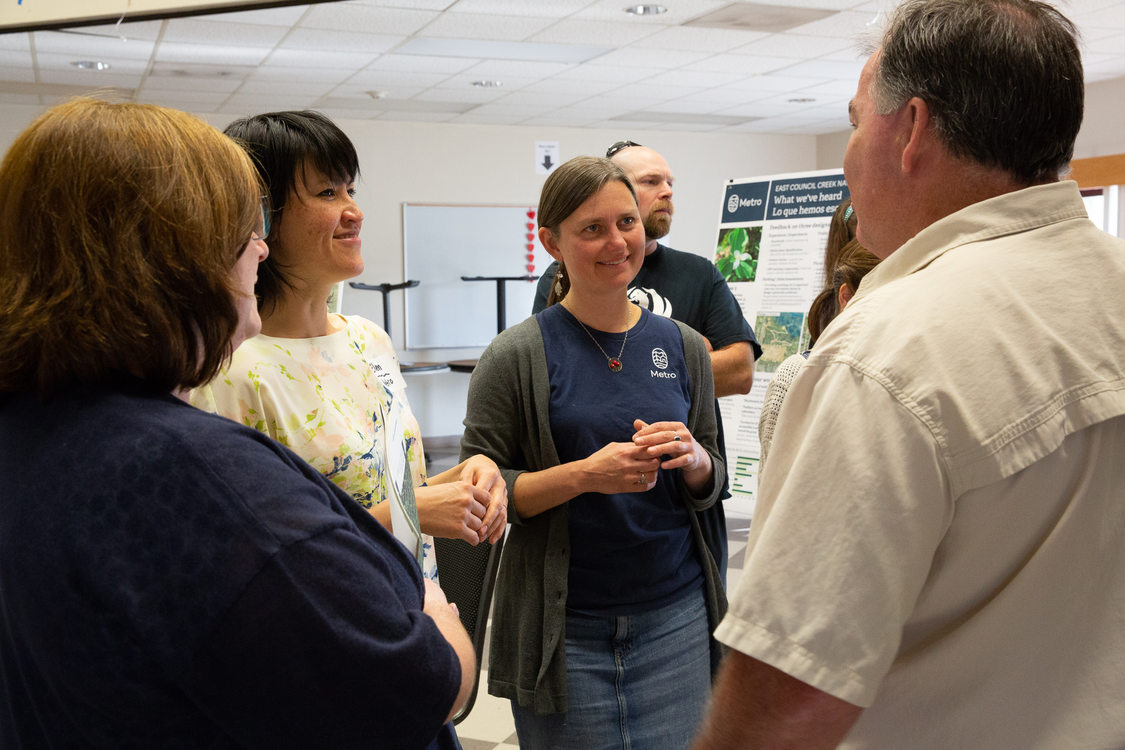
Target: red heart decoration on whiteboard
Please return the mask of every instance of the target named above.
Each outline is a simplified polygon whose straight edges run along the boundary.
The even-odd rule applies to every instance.
[[[530,232],[534,231],[536,225],[532,222],[528,222],[526,226],[527,226],[527,230]]]
[[[533,242],[535,238],[535,235],[531,233],[526,234],[526,238],[529,242]]]
[[[529,242],[526,246],[528,250],[533,252],[534,250],[534,244]]]
[[[532,264],[528,264],[526,267],[529,273],[530,273],[534,272],[535,266]]]
[[[531,209],[529,209],[526,213],[526,214],[529,219],[533,219],[535,216],[535,210]]]
[[[535,258],[535,257],[534,253],[528,253],[527,256],[527,260],[530,262],[534,262]]]

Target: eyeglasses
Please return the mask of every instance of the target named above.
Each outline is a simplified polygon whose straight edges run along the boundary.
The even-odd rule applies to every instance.
[[[608,148],[605,154],[606,158],[612,158],[615,154],[624,149],[630,147],[640,147],[642,144],[628,140],[623,140],[615,143]]]
[[[264,240],[269,236],[271,227],[271,211],[268,196],[263,196],[260,200],[261,225],[262,229],[260,235],[257,231],[253,233],[253,238],[257,240]]]

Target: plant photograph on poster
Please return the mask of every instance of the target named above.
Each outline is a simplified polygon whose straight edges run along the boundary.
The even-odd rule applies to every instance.
[[[715,257],[715,265],[725,280],[729,282],[751,282],[755,280],[757,270],[762,234],[762,226],[754,227],[737,227],[720,229]]]

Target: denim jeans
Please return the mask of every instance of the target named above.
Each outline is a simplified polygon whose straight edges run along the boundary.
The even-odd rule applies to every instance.
[[[591,616],[567,611],[566,638],[568,713],[540,715],[512,701],[513,714],[521,748],[531,750],[677,750],[688,747],[701,721],[710,695],[709,630],[702,589],[653,611],[626,616]]]

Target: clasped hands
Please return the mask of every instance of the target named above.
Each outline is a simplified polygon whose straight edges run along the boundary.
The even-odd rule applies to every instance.
[[[493,543],[500,539],[506,526],[508,498],[506,484],[494,462],[485,456],[477,455],[440,474],[430,478],[426,485],[415,489],[419,520],[422,531],[436,537],[461,539],[473,545],[486,540]]]
[[[648,424],[638,418],[633,424],[636,431],[629,443],[611,443],[598,450],[587,459],[591,473],[595,478],[596,491],[607,494],[647,491],[655,487],[658,469],[683,469],[685,473],[699,473],[705,470],[709,476],[711,465],[710,457],[695,440],[682,422],[659,422]]]

